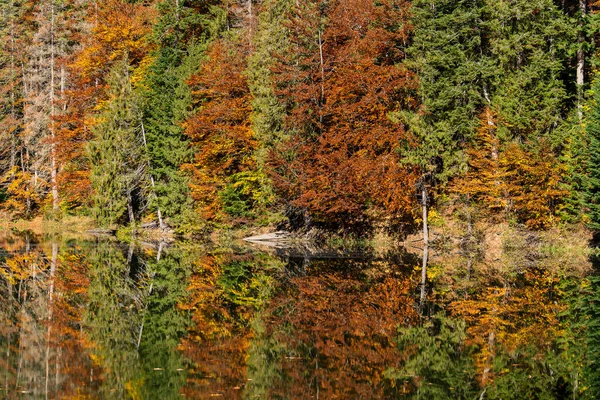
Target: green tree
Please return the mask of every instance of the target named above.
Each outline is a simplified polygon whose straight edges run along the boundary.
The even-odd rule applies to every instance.
[[[142,111],[139,98],[132,85],[130,68],[126,59],[112,67],[108,81],[108,99],[93,128],[94,138],[89,145],[89,153],[92,166],[90,179],[94,190],[94,205],[92,211],[98,222],[103,226],[107,226],[123,222],[127,214],[130,223],[134,223],[141,204],[146,201],[147,181],[147,162],[143,140]]]
[[[480,391],[475,376],[475,367],[472,357],[473,348],[464,344],[467,337],[464,321],[451,319],[441,315],[437,315],[422,326],[417,326],[399,329],[398,346],[408,357],[401,369],[390,369],[385,373],[387,378],[399,384],[404,383],[410,388],[410,398],[421,398],[426,399],[441,398],[468,399],[476,398]]]
[[[158,46],[154,53],[154,59],[142,83],[144,102],[144,123],[149,161],[149,173],[153,180],[153,191],[155,195],[152,201],[151,210],[159,210],[162,214],[159,219],[164,228],[166,224],[182,229],[193,221],[191,198],[189,194],[189,177],[180,169],[181,165],[191,160],[189,141],[183,130],[182,123],[191,111],[192,103],[191,90],[186,82],[203,59],[208,38],[204,28],[208,6],[192,7],[183,2],[164,1],[158,4],[160,16],[154,27],[152,39]]]
[[[596,79],[592,85],[593,96],[590,101],[589,111],[587,118],[586,132],[588,137],[588,150],[589,154],[587,164],[587,171],[586,203],[588,210],[588,215],[589,219],[588,226],[595,231],[600,231],[600,79]]]
[[[416,149],[409,147],[406,152],[407,161],[417,164],[426,170],[440,169],[438,165],[430,165],[434,162],[441,163],[443,167],[438,172],[438,176],[456,175],[464,163],[463,147],[471,138],[477,127],[477,118],[485,102],[486,81],[491,72],[492,65],[486,53],[483,29],[483,20],[484,0],[416,0],[412,7],[414,30],[413,40],[407,51],[407,65],[415,71],[419,78],[419,97],[424,111],[423,115],[407,114],[394,116],[408,122],[422,145]]]

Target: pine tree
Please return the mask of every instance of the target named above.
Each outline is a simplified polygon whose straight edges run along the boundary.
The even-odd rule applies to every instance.
[[[89,145],[89,154],[92,165],[90,180],[94,189],[94,205],[92,211],[99,224],[106,226],[122,223],[127,214],[130,223],[134,223],[140,207],[146,200],[147,183],[146,178],[147,161],[143,142],[142,111],[139,98],[132,87],[130,67],[126,59],[114,65],[107,80],[108,88],[108,98],[103,111],[97,118],[97,122],[93,129],[94,139]]]
[[[498,116],[498,133],[502,139],[530,139],[534,141],[543,136],[547,136],[561,124],[567,116],[565,106],[568,102],[569,96],[564,78],[564,67],[568,61],[570,44],[577,41],[577,24],[551,0],[542,0],[533,2],[528,0],[506,1],[497,1],[487,0],[484,15],[485,20],[484,29],[489,42],[487,46],[494,67],[492,75],[488,78],[489,84],[488,96],[492,107]]]

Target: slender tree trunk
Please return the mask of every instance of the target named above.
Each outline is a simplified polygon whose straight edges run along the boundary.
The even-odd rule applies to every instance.
[[[252,0],[247,0],[247,4],[248,22],[248,34],[249,48],[252,49],[252,45],[253,27],[253,15],[252,4]]]
[[[128,191],[127,194],[127,207],[129,218],[130,224],[135,224],[135,217],[133,208],[133,204],[132,195],[130,191]]]
[[[427,191],[426,185],[424,180],[421,188],[422,204],[423,233],[423,249],[422,266],[421,289],[420,297],[421,307],[423,307],[425,302],[426,296],[427,267],[428,260],[429,244],[428,219]]]
[[[583,46],[586,40],[585,33],[585,18],[587,14],[587,0],[579,0],[580,26],[578,40],[576,80],[578,101],[577,100],[578,115],[580,122],[583,118],[583,99],[585,64],[585,54]]]
[[[467,249],[466,247],[467,253],[467,279],[470,279],[471,275],[472,267],[472,219],[471,211],[469,203],[467,206]],[[466,200],[470,203],[469,199]]]
[[[320,90],[319,113],[320,130],[322,131],[323,127],[323,110],[325,98],[325,91],[324,86],[325,78],[324,67],[323,44],[321,31],[319,28],[318,35],[318,42],[320,61]]]
[[[58,255],[58,243],[52,243],[52,253],[50,267],[49,285],[48,294],[48,314],[47,321],[48,325],[47,330],[45,364],[45,398],[48,399],[49,389],[50,350],[51,334],[51,326],[53,301],[54,287],[54,278],[56,271]]]
[[[53,210],[57,211],[59,207],[59,202],[57,178],[56,142],[55,144],[56,137],[54,124],[55,120],[55,41],[55,7],[54,0],[51,0],[51,31],[50,72],[50,120],[51,150],[51,187]]]
[[[10,65],[11,75],[10,79],[12,85],[10,93],[11,113],[11,123],[15,124],[16,118],[16,109],[15,105],[16,101],[15,90],[15,83],[17,74],[16,70],[15,55],[16,47],[15,43],[14,20],[13,9],[14,11],[14,0],[12,0],[10,4],[10,40],[11,44]],[[11,143],[10,166],[11,170],[16,165],[17,145],[17,136],[18,130],[14,128],[10,137]]]

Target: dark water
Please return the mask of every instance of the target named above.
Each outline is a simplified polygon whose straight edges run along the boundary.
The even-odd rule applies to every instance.
[[[329,254],[273,254],[247,248],[207,249],[195,244],[165,247],[131,246],[104,239],[81,240],[43,239],[25,235],[3,236],[0,245],[0,398],[97,399],[241,399],[561,399],[600,398],[600,373],[596,364],[600,348],[600,280],[591,272],[583,274],[567,267],[555,271],[537,265],[499,271],[469,263],[469,269],[447,265],[431,265],[427,305],[419,305],[419,256],[405,252],[337,258]]]

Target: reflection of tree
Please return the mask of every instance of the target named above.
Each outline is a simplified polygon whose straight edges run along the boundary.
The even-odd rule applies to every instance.
[[[101,241],[92,250],[89,258],[92,266],[89,290],[89,304],[85,319],[94,362],[101,368],[101,386],[98,393],[101,398],[160,399],[168,400],[181,397],[179,393],[185,381],[186,367],[177,348],[180,337],[184,335],[188,324],[188,312],[178,307],[187,297],[184,284],[188,277],[189,255],[177,249],[167,251],[160,247],[156,256],[136,252],[132,246],[126,251],[116,244]]]
[[[149,294],[145,303],[144,324],[139,349],[142,368],[146,378],[143,386],[142,399],[156,399],[165,400],[181,398],[180,391],[186,381],[187,367],[184,363],[178,350],[179,339],[185,335],[189,322],[189,312],[179,308],[178,304],[185,302],[187,297],[185,283],[190,273],[189,268],[191,262],[189,254],[177,249],[170,250],[163,252],[160,246],[156,259],[148,260],[146,266],[150,275],[150,285]]]
[[[509,393],[517,393],[522,398],[553,398],[559,392],[564,390],[562,387],[569,378],[562,373],[565,368],[552,363],[552,355],[556,349],[556,343],[566,334],[559,320],[559,314],[567,308],[559,301],[561,296],[558,286],[559,280],[543,270],[529,269],[524,274],[513,279],[507,279],[502,286],[486,285],[467,298],[455,301],[448,306],[454,316],[466,320],[468,337],[465,343],[470,346],[475,346],[475,362],[480,383],[486,390],[485,398],[515,398]]]
[[[252,328],[257,315],[256,311],[261,309],[269,297],[273,283],[271,275],[267,271],[280,269],[280,263],[275,259],[266,255],[255,256],[251,255],[218,254],[203,256],[197,260],[188,289],[190,296],[189,302],[184,307],[193,311],[193,325],[181,345],[185,355],[192,364],[184,394],[191,398],[207,398],[213,395],[223,395],[227,398],[239,398],[247,382],[248,371],[246,364],[249,348],[254,335]]]
[[[14,238],[9,242],[0,243],[6,252],[4,259],[0,264],[0,295],[4,299],[0,308],[2,323],[0,327],[0,367],[4,397],[13,398],[19,393],[34,397],[66,398],[86,395],[93,384],[89,383],[90,360],[82,350],[84,345],[79,327],[79,316],[84,302],[81,294],[85,289],[85,263],[72,254],[78,250],[63,246],[60,252],[58,242],[44,243],[35,243],[27,236],[23,238]]]
[[[276,343],[282,343],[288,350],[285,358],[279,360],[283,375],[278,383],[271,389],[270,396],[277,398],[308,398],[316,396],[323,398],[383,398],[397,395],[401,388],[390,386],[383,373],[390,367],[398,367],[403,357],[393,340],[398,325],[412,325],[418,318],[411,295],[412,285],[409,279],[386,278],[371,282],[339,273],[331,272],[326,274],[291,278],[289,286],[282,291],[272,301],[265,317],[266,330]]]
[[[449,319],[441,314],[427,321],[421,326],[408,327],[399,329],[398,344],[400,349],[407,358],[401,369],[389,369],[386,375],[398,385],[403,385],[408,392],[408,397],[420,399],[469,399],[476,398],[480,391],[475,378],[475,368],[472,358],[472,348],[465,345],[466,334],[464,321]]]
[[[88,337],[93,347],[92,353],[95,363],[102,367],[101,386],[98,392],[101,398],[140,398],[140,388],[143,382],[140,372],[137,348],[138,337],[142,321],[142,312],[144,291],[140,284],[130,277],[130,269],[123,251],[110,243],[99,242],[91,251],[89,258],[91,266],[89,292],[89,305],[84,317]]]

